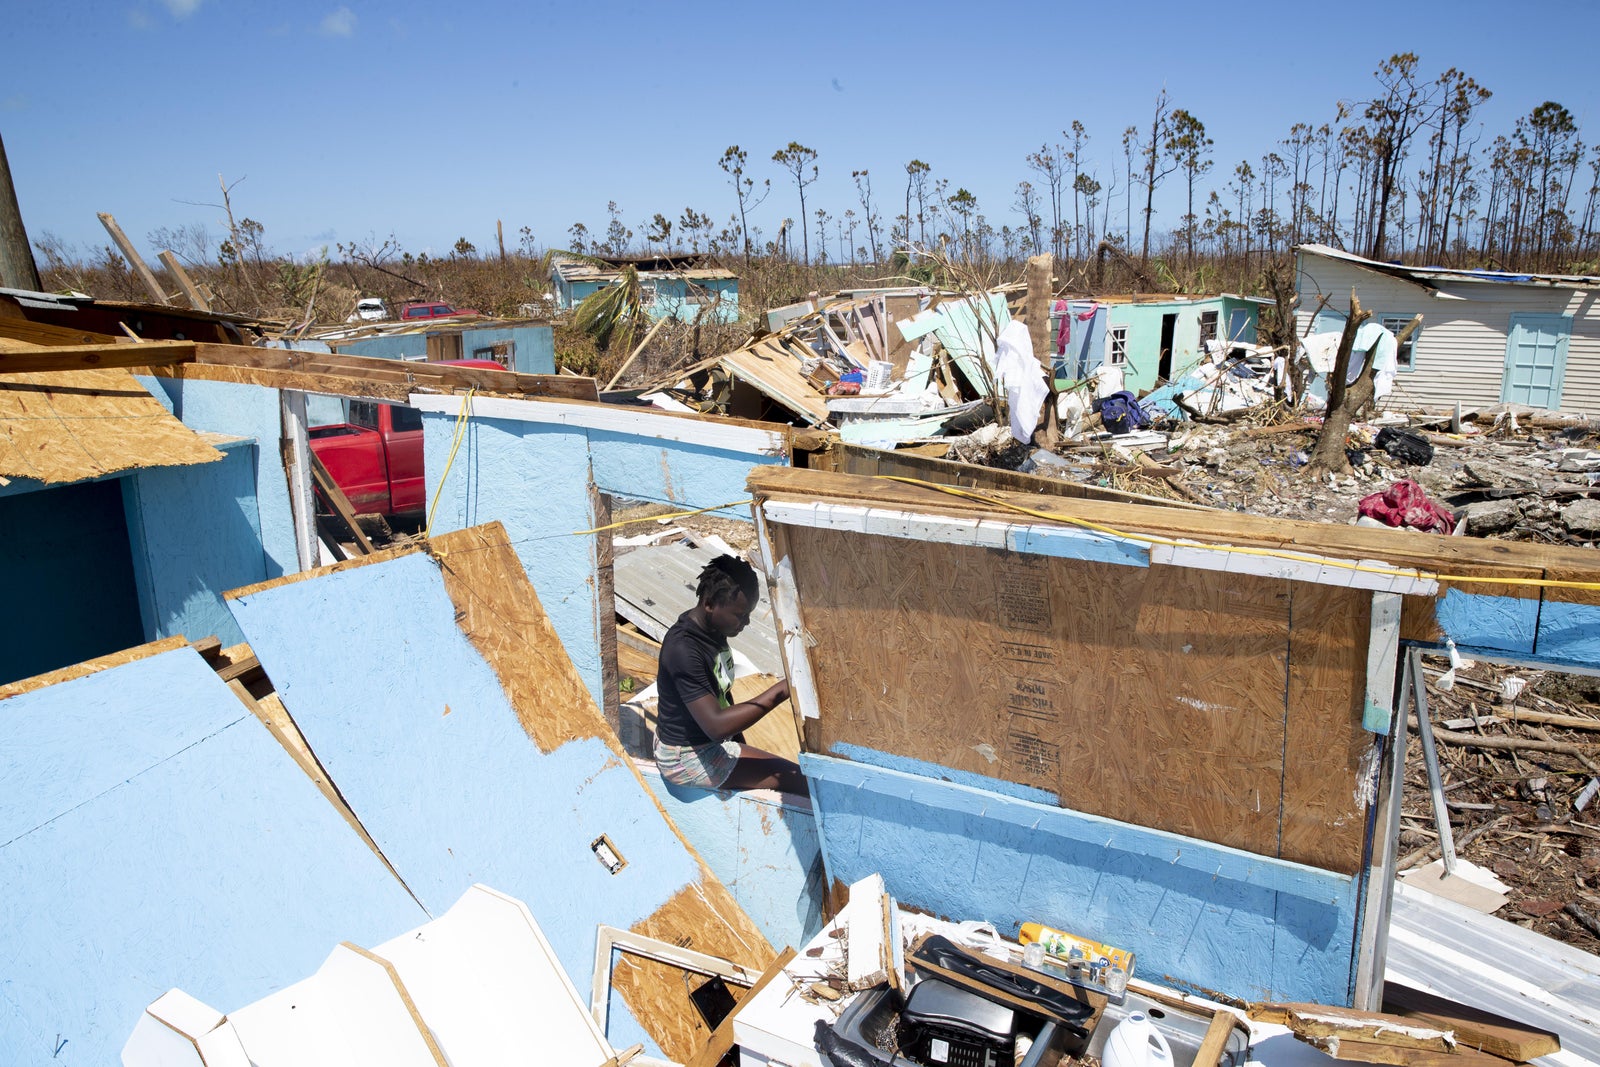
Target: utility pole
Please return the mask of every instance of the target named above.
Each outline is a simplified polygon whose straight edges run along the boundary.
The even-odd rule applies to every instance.
[[[42,287],[23,223],[3,144],[0,138],[0,285],[11,288],[39,291]]]

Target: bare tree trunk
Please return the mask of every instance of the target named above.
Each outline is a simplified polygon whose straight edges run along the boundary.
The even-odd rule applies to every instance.
[[[1315,476],[1324,473],[1348,473],[1350,469],[1345,445],[1354,410],[1362,390],[1357,387],[1365,383],[1366,398],[1370,401],[1372,391],[1370,358],[1357,382],[1347,384],[1355,336],[1361,324],[1371,317],[1372,312],[1361,308],[1359,300],[1352,288],[1350,311],[1345,323],[1333,367],[1328,380],[1327,399],[1323,426],[1313,447],[1307,471]]]
[[[1035,356],[1043,366],[1048,388],[1044,421],[1035,433],[1033,441],[1040,447],[1053,451],[1061,443],[1056,401],[1054,346],[1051,341],[1050,314],[1052,292],[1053,257],[1047,254],[1028,257],[1025,273],[1027,285],[1025,304],[1026,318]]]

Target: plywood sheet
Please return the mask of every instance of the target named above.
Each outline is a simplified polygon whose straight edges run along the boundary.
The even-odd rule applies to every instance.
[[[606,725],[553,630],[502,528],[496,524],[434,539],[434,559],[418,552],[364,565],[338,565],[314,579],[267,584],[233,596],[232,608],[312,749],[373,838],[421,901],[438,907],[480,880],[526,901],[569,974],[581,985],[592,967],[592,934],[597,923],[631,927],[761,968],[773,953],[758,929],[679,834]],[[646,1032],[664,1046],[686,1025],[678,1012],[656,1015],[656,1006],[681,999],[681,978],[647,973],[622,996]],[[595,858],[589,845],[605,833],[628,863],[613,875]]]
[[[1295,631],[1300,653],[1323,671],[1299,683],[1296,699],[1315,743],[1295,752],[1296,777],[1285,779],[1293,589],[1288,581],[1164,567],[1140,568],[786,526],[781,530],[792,556],[822,714],[818,727],[821,751],[849,753],[849,745],[1046,791],[1069,808],[1348,873],[1360,864],[1360,839],[1333,832],[1339,815],[1323,791],[1354,793],[1346,722],[1330,746],[1318,734],[1321,721],[1349,716],[1345,705],[1327,708],[1329,686],[1364,662],[1365,647],[1343,632]],[[1299,808],[1301,788],[1314,798],[1313,830],[1283,841],[1282,810]]]
[[[35,479],[46,484],[73,482],[134,468],[189,465],[220,460],[223,455],[175,418],[126,371],[112,369],[0,375],[0,476]]]

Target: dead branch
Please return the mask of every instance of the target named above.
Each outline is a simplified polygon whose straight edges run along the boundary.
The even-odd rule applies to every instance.
[[[1600,746],[1586,746],[1565,742],[1507,737],[1483,736],[1455,731],[1436,726],[1432,730],[1435,741],[1458,746],[1489,750],[1558,753],[1585,760],[1600,752]],[[1413,715],[1410,721],[1415,728],[1418,722]]]

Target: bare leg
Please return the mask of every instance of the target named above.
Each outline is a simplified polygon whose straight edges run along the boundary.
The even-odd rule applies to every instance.
[[[804,776],[796,764],[769,752],[749,745],[742,745],[740,757],[734,768],[720,788],[728,790],[759,789],[774,789],[791,794],[808,795],[808,787]]]

